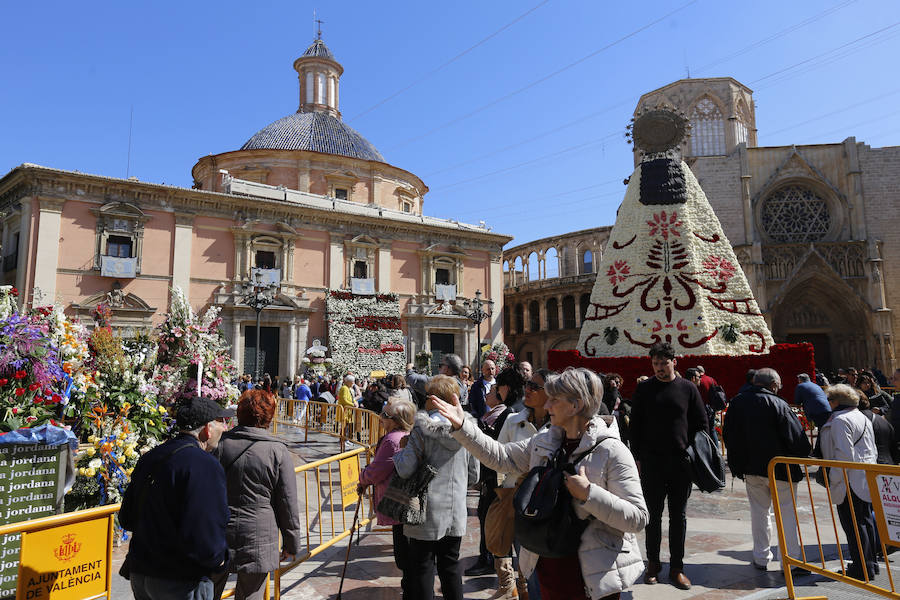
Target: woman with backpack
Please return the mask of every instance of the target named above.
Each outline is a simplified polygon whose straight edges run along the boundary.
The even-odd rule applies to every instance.
[[[550,416],[550,427],[525,440],[503,444],[491,439],[479,430],[473,419],[467,418],[459,404],[430,399],[441,414],[450,421],[454,438],[487,466],[503,473],[535,471],[558,460],[566,463],[562,494],[577,519],[587,519],[586,529],[566,550],[569,554],[558,557],[537,555],[524,541],[519,565],[526,577],[537,571],[542,600],[613,600],[639,578],[644,569],[636,534],[646,526],[649,518],[634,458],[619,438],[615,417],[597,414],[603,395],[603,384],[597,375],[585,368],[569,368],[560,375],[548,377],[544,387],[548,397],[545,406]],[[517,529],[516,539],[522,541],[526,533]]]

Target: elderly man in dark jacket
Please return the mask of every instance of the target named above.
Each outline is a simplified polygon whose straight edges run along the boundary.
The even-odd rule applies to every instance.
[[[768,480],[768,464],[774,456],[808,457],[810,450],[810,444],[802,426],[786,402],[776,394],[781,388],[781,378],[775,370],[764,367],[755,373],[752,387],[732,399],[725,417],[723,432],[729,466],[733,475],[744,479],[751,510],[751,522],[753,542],[753,565],[760,570],[767,570],[767,564],[773,557],[771,549],[772,519],[772,502]],[[790,483],[785,465],[777,465],[775,476],[788,554],[796,558],[801,557],[797,523],[792,501],[792,488],[795,497],[798,482],[803,476],[799,465],[790,465]]]
[[[225,534],[229,513],[226,497],[225,474],[221,465],[211,454],[225,429],[224,419],[233,416],[234,410],[226,410],[209,398],[199,397],[180,401],[177,407],[176,423],[180,432],[177,437],[155,448],[140,458],[124,496],[119,515],[120,524],[133,535],[123,570],[129,575],[135,600],[165,600],[173,598],[212,599],[213,585],[210,577],[226,568],[229,554]]]

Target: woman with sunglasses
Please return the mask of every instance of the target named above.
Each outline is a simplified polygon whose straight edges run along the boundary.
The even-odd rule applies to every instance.
[[[488,467],[504,473],[521,473],[545,464],[560,451],[566,461],[586,454],[578,464],[576,473],[565,475],[565,485],[571,495],[576,517],[590,521],[581,537],[577,552],[565,558],[542,557],[522,547],[519,565],[526,577],[537,571],[542,600],[610,600],[620,598],[620,593],[637,580],[645,570],[636,535],[646,526],[649,517],[634,459],[619,437],[615,418],[598,414],[603,395],[603,385],[599,377],[587,369],[569,367],[561,375],[548,377],[544,385],[547,396],[545,407],[550,416],[550,426],[528,439],[502,444],[481,433],[471,418],[467,418],[458,403],[432,399],[434,406],[451,423],[452,437]]]
[[[405,399],[386,403],[380,415],[381,425],[386,433],[379,441],[372,461],[359,475],[359,491],[370,485],[374,485],[373,496],[373,503],[377,507],[387,488],[394,471],[393,457],[401,450],[401,441],[407,436],[413,425],[416,413],[416,406]],[[407,549],[407,541],[403,533],[403,524],[396,521],[376,510],[378,525],[388,525],[392,527],[395,563],[402,573],[401,586],[404,598],[408,597],[406,569]]]
[[[549,424],[549,416],[545,408],[547,397],[545,390],[545,383],[548,378],[557,374],[547,369],[537,369],[529,381],[525,382],[524,401],[525,409],[508,417],[503,425],[497,438],[499,443],[517,442],[529,439]],[[498,474],[499,487],[508,488],[516,488],[519,478],[527,472],[505,473]],[[540,591],[535,572],[530,577],[526,578],[528,596],[530,600],[541,600]],[[516,543],[516,553],[519,554],[519,547]]]

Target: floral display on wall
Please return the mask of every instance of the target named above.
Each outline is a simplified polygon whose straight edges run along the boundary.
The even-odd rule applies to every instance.
[[[350,372],[366,375],[375,370],[384,370],[389,373],[403,373],[406,362],[406,352],[404,347],[398,298],[396,294],[357,295],[343,290],[328,290],[326,297],[326,315],[329,337],[328,342],[333,362],[333,371]]]

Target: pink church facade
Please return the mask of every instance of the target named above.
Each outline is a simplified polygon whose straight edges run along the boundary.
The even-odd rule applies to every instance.
[[[356,286],[398,294],[408,357],[423,349],[457,353],[472,363],[478,342],[502,339],[502,248],[511,238],[478,226],[424,216],[422,210],[428,188],[417,176],[387,163],[369,142],[341,122],[337,102],[341,67],[319,39],[294,64],[300,80],[300,110],[263,128],[239,150],[204,157],[193,167],[194,189],[78,173],[23,163],[0,180],[0,224],[1,282],[20,289],[20,303],[33,306],[57,303],[88,321],[91,309],[101,302],[112,304],[115,324],[125,336],[159,323],[168,309],[173,286],[183,289],[195,311],[214,304],[222,308],[224,334],[232,344],[232,355],[247,372],[247,350],[254,345],[256,313],[242,302],[239,286],[258,272],[281,283],[276,302],[261,313],[261,341],[267,372],[281,376],[296,374],[305,351],[316,339],[328,344],[324,298],[326,291]],[[481,326],[482,341],[461,305],[478,291],[497,303],[493,316]]]

